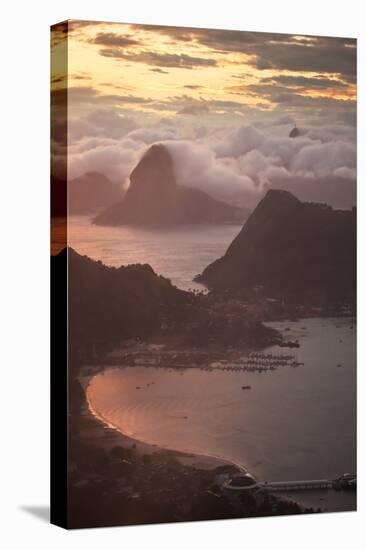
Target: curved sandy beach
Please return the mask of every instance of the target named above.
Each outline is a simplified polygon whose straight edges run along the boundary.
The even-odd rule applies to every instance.
[[[99,373],[96,373],[92,376],[80,378],[80,382],[84,388],[85,392],[87,411],[92,418],[98,421],[102,432],[100,436],[104,435],[106,429],[115,431],[114,445],[118,444],[122,446],[135,447],[137,451],[143,454],[148,454],[161,451],[173,453],[176,458],[184,464],[199,467],[205,469],[213,469],[219,466],[226,465],[234,466],[238,471],[244,473],[248,472],[247,468],[242,464],[238,462],[234,462],[222,456],[218,456],[213,454],[203,454],[191,449],[179,450],[162,445],[158,445],[151,442],[141,440],[136,438],[131,434],[123,432],[120,427],[112,423],[99,411],[94,407],[88,391],[89,384],[93,377]]]

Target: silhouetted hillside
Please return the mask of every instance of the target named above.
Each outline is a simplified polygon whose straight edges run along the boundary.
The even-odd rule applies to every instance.
[[[242,291],[249,293],[262,293],[268,296],[312,302],[324,302],[355,298],[356,220],[355,210],[346,211],[334,210],[330,206],[313,203],[303,203],[287,191],[270,190],[256,208],[232,243],[223,257],[209,265],[197,279],[213,289],[221,290]]]
[[[94,219],[94,223],[101,225],[109,225],[113,226],[122,225],[166,226],[181,224],[220,223],[242,221],[244,216],[241,209],[217,200],[200,190],[177,186],[172,158],[167,148],[160,144],[154,144],[145,154],[130,175],[130,186],[124,198],[119,202],[108,208]]]
[[[72,364],[76,365],[98,356],[103,352],[120,346],[123,341],[130,338],[134,339],[169,342],[175,346],[192,346],[197,347],[211,345],[218,347],[225,347],[234,343],[255,346],[272,343],[277,337],[277,333],[261,324],[256,317],[243,313],[242,308],[225,300],[216,302],[209,296],[182,291],[173,286],[169,280],[156,274],[149,265],[136,264],[118,268],[106,266],[101,262],[80,255],[70,248],[65,248],[56,256],[51,257],[54,315],[58,311],[65,315],[66,304],[68,308],[68,347]],[[60,322],[61,330],[65,329]]]
[[[114,343],[118,343],[127,338],[146,337],[156,330],[160,329],[161,319],[179,306],[189,302],[190,294],[175,288],[169,280],[157,275],[150,266],[137,264],[118,268],[108,267],[101,263],[80,255],[70,248],[65,249],[52,258],[54,272],[66,273],[65,266],[68,256],[68,289],[69,342],[71,351],[110,348]]]

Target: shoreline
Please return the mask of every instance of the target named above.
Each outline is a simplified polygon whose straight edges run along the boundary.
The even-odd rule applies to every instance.
[[[105,367],[100,363],[84,365],[81,369],[78,378],[79,382],[83,388],[85,394],[84,417],[88,417],[98,424],[100,441],[104,440],[106,434],[114,434],[115,445],[119,444],[125,448],[132,447],[137,450],[140,454],[167,453],[179,459],[182,464],[205,468],[206,469],[213,469],[218,466],[230,466],[236,468],[237,472],[248,473],[256,479],[256,474],[252,474],[246,464],[234,461],[224,456],[205,453],[190,449],[184,450],[177,449],[136,438],[133,434],[126,433],[118,426],[109,421],[101,412],[94,408],[88,390],[91,380],[102,373],[104,368],[118,368],[113,362]],[[282,324],[292,320],[277,319],[273,320],[264,321],[265,326],[272,326],[278,323]],[[332,315],[327,318],[336,322],[343,318],[348,320],[352,318],[356,321],[353,315],[336,316]],[[307,316],[296,319],[295,323],[299,323],[303,320],[320,319],[324,317]],[[143,367],[155,369],[166,368],[164,365],[148,365],[142,364]],[[178,368],[183,368],[206,369],[201,366],[194,365],[190,366],[186,365]],[[128,366],[124,365],[121,368]]]
[[[240,499],[234,498],[221,488],[222,475],[229,477],[250,472],[245,465],[220,456],[168,448],[163,446],[139,440],[125,433],[106,418],[93,406],[92,393],[87,392],[92,379],[103,372],[103,362],[83,364],[76,378],[82,391],[78,406],[78,419],[74,426],[74,437],[77,442],[70,465],[72,473],[70,496],[75,518],[73,527],[89,527],[94,515],[103,526],[202,520],[227,519],[314,513],[324,511],[319,507],[315,507],[289,495],[272,493],[261,488],[251,495],[241,495]],[[90,495],[100,500],[104,507],[99,511],[89,509]],[[120,503],[119,507],[115,507],[116,502]],[[88,464],[86,471],[84,464]]]
[[[112,430],[115,434],[115,444],[120,443],[122,447],[134,447],[139,454],[167,453],[173,456],[180,461],[182,465],[212,470],[220,466],[225,466],[237,468],[238,473],[250,473],[244,464],[234,462],[224,457],[210,454],[202,454],[195,451],[188,450],[184,451],[155,444],[147,441],[143,441],[125,433],[118,427],[106,419],[100,412],[93,408],[92,404],[87,392],[91,379],[100,374],[100,368],[91,375],[86,375],[80,374],[78,379],[85,392],[84,418],[88,417],[97,423],[99,427],[101,440],[105,438],[106,430]],[[110,446],[105,441],[106,448]]]
[[[114,439],[119,441],[120,444],[125,447],[132,446],[137,449],[140,453],[150,454],[154,453],[165,452],[175,456],[181,461],[185,460],[186,465],[190,462],[191,464],[206,468],[214,468],[217,466],[225,465],[235,467],[238,472],[248,473],[256,478],[256,475],[251,473],[246,464],[234,461],[222,455],[217,455],[206,453],[202,453],[192,449],[186,449],[182,450],[136,438],[133,433],[130,434],[123,431],[123,429],[109,421],[103,414],[94,407],[88,391],[91,380],[102,373],[104,368],[124,368],[127,366],[134,366],[125,364],[117,366],[114,362],[103,366],[103,362],[96,364],[87,364],[82,367],[79,373],[78,380],[84,390],[85,395],[84,416],[96,421],[99,428],[99,435],[101,440],[106,433],[114,433]],[[353,319],[356,325],[356,320],[353,315],[331,316],[327,318],[336,322],[343,318],[345,320]],[[168,367],[174,370],[189,368],[206,370],[206,368],[195,364],[190,366],[186,365],[177,367]],[[276,321],[264,321],[265,326],[272,326],[279,323],[283,324],[290,320],[277,319]],[[165,365],[159,364],[148,365],[139,363],[138,366],[155,369],[167,368]],[[303,317],[295,320],[296,324],[303,320],[322,319],[322,317]]]
[[[192,471],[212,473],[219,468],[227,468],[231,475],[242,474],[249,474],[256,479],[244,465],[221,456],[205,454],[189,451],[182,451],[143,441],[124,433],[94,409],[85,390],[85,402],[82,408],[81,416],[94,424],[92,438],[87,438],[88,442],[109,452],[115,447],[121,447],[126,450],[132,450],[142,459],[147,455],[165,458],[169,457],[177,461],[181,467],[192,469]],[[304,514],[324,511],[319,508],[315,510],[288,494],[275,494],[265,491],[266,497],[274,510],[278,506],[283,506],[287,509],[295,508],[297,513]],[[81,372],[78,379],[83,388],[87,389],[92,378],[100,373],[100,369],[95,369],[94,373],[85,375]],[[286,514],[293,513],[287,510]],[[84,433],[81,437],[86,438]],[[243,518],[247,515],[239,516]],[[83,368],[91,368],[87,366]]]
[[[159,454],[174,457],[183,465],[198,469],[202,469],[214,471],[216,467],[224,466],[233,468],[231,475],[242,472],[251,473],[246,464],[234,461],[224,455],[212,455],[189,449],[175,449],[160,444],[157,437],[158,444],[136,438],[133,433],[127,433],[123,431],[124,426],[118,426],[109,421],[93,404],[93,390],[88,394],[88,387],[93,378],[103,373],[103,369],[116,368],[116,364],[106,365],[101,359],[97,364],[86,364],[80,372],[79,379],[85,391],[86,414],[98,424],[98,435],[99,443],[104,446],[120,445],[127,449],[132,447],[140,456],[146,454]],[[287,494],[284,490],[283,494],[279,494],[275,497],[290,502],[295,502],[304,510],[309,506],[313,506],[324,511],[329,511],[328,503],[316,495],[314,502],[307,498],[303,500],[300,495]],[[348,324],[352,319],[356,323],[354,316],[332,316],[327,318],[342,326],[341,318]],[[286,321],[279,319],[275,321],[265,321],[266,325],[280,324],[286,327]],[[323,317],[303,317],[296,320],[296,326],[303,320],[321,320]],[[141,364],[144,368],[166,368],[160,364],[158,366]],[[191,365],[195,368],[206,370],[201,366]],[[109,438],[104,436],[107,434],[114,434]],[[122,369],[128,365],[123,364]],[[333,502],[329,508],[332,510]],[[141,365],[136,360],[137,366]],[[118,353],[123,350],[117,349]],[[335,505],[340,508],[339,503]],[[129,356],[129,347],[127,350]],[[148,352],[147,348],[144,353]]]

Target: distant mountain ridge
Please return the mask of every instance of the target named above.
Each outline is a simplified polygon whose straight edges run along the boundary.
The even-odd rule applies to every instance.
[[[281,190],[269,190],[253,212],[238,235],[228,248],[224,256],[210,264],[196,279],[212,289],[245,292],[262,292],[266,295],[293,300],[316,302],[325,302],[333,300],[353,299],[355,294],[356,260],[356,210],[334,210],[329,206],[323,204],[302,202],[289,192]]]
[[[94,224],[114,226],[123,225],[158,226],[168,226],[184,224],[197,224],[235,222],[243,222],[243,210],[215,199],[203,191],[177,185],[172,157],[166,147],[161,144],[154,144],[148,150],[131,173],[130,178],[130,185],[123,199],[105,210],[94,218]]]
[[[68,198],[69,212],[72,214],[78,214],[95,213],[107,207],[121,199],[123,194],[120,186],[110,180],[104,175],[98,172],[88,172],[68,182]]]

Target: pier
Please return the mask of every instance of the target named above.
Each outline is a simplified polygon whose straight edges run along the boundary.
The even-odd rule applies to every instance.
[[[258,484],[263,488],[270,490],[271,492],[280,491],[295,491],[306,490],[329,489],[333,489],[333,481],[324,479],[320,479],[318,480],[306,480],[290,481],[268,482]]]
[[[347,473],[333,480],[323,479],[304,480],[282,481],[270,481],[262,482],[258,481],[249,473],[237,475],[226,479],[223,484],[224,489],[237,492],[258,489],[265,489],[271,492],[284,492],[310,490],[356,490],[357,480],[356,475]]]
[[[260,486],[271,491],[283,491],[287,492],[290,491],[313,490],[331,489],[336,490],[356,490],[357,482],[356,475],[348,473],[346,473],[341,476],[333,480],[322,479],[312,480],[281,481],[275,482],[269,482],[259,483]]]

